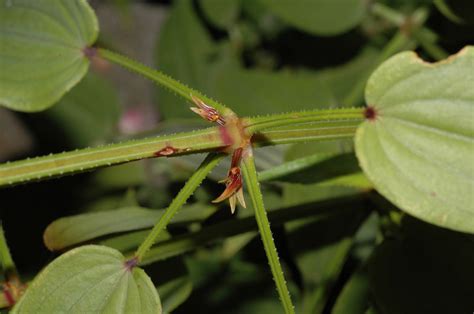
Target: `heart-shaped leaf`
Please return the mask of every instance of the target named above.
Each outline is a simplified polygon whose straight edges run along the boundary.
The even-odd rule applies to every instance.
[[[262,0],[269,10],[286,22],[291,25],[302,30],[318,35],[331,36],[347,31],[358,24],[364,16],[366,11],[366,1],[362,0],[340,0],[336,1],[332,0],[281,0],[277,1],[273,0]]]
[[[414,216],[431,223],[455,230],[474,233],[474,122],[474,47],[467,47],[456,55],[442,62],[431,64],[422,61],[413,52],[405,52],[395,56],[380,66],[372,75],[366,88],[366,99],[368,106],[365,112],[367,119],[358,129],[355,140],[357,156],[362,167],[379,192],[403,210]]]
[[[84,52],[84,48],[90,46],[96,39],[98,32],[98,25],[95,15],[86,0],[59,0],[55,1],[47,0],[0,0],[0,104],[15,110],[28,112],[39,111],[49,107],[76,84],[87,72],[89,61]]]
[[[127,262],[121,253],[116,250],[107,247],[90,245],[77,248],[64,254],[48,265],[35,279],[14,309],[12,313],[161,313],[161,304],[155,288],[150,279],[142,269],[134,267],[133,263]]]

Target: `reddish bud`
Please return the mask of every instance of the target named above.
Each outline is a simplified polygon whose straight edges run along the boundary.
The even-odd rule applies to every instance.
[[[225,120],[223,118],[216,109],[212,107],[207,105],[201,100],[193,95],[191,95],[192,98],[197,107],[191,107],[190,109],[194,112],[199,115],[204,119],[211,122],[215,122],[219,124],[219,125],[223,125],[225,124]]]

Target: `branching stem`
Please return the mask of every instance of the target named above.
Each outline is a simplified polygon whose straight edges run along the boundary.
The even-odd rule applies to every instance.
[[[186,202],[205,178],[225,155],[223,154],[218,154],[210,153],[188,180],[184,186],[173,200],[165,212],[160,218],[142,244],[140,245],[135,254],[137,261],[140,262],[151,247],[153,245],[160,234],[166,227],[177,212]]]

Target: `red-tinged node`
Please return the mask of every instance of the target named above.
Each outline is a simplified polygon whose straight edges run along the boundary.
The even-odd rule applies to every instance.
[[[138,265],[138,257],[134,256],[136,257],[134,257],[130,259],[125,261],[124,264],[125,268],[129,271],[131,271],[134,267]]]
[[[365,108],[364,112],[364,116],[367,120],[371,121],[375,121],[376,120],[378,115],[377,111],[374,107],[370,106],[369,106]]]
[[[96,56],[97,54],[97,49],[93,47],[85,47],[83,50],[83,55],[90,59]]]
[[[221,140],[224,145],[225,146],[229,146],[233,145],[233,141],[232,137],[229,132],[226,126],[220,126],[219,129],[219,133]]]

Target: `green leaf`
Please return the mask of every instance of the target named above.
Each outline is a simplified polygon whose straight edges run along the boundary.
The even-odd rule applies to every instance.
[[[12,313],[91,313],[95,312],[106,313],[161,313],[161,306],[158,294],[150,279],[142,269],[135,267],[131,268],[121,253],[113,249],[101,246],[83,246],[65,253],[47,266],[35,279],[14,309]]]
[[[200,0],[199,3],[204,14],[210,21],[212,23],[218,27],[223,29],[227,29],[231,27],[235,22],[237,20],[240,8],[240,0],[228,0],[224,1],[220,0]]]
[[[0,87],[0,104],[15,110],[29,112],[39,111],[49,107],[57,101],[69,90],[80,81],[87,72],[89,61],[82,50],[95,42],[98,32],[98,25],[95,15],[86,0],[79,0],[75,1],[65,0],[52,1],[48,0],[0,0],[0,67]]]
[[[115,233],[148,228],[152,227],[157,220],[163,215],[164,210],[152,210],[136,207],[117,209],[116,210],[82,214],[58,219],[49,225],[45,231],[44,236],[45,245],[51,250],[60,250],[73,245],[106,235]],[[214,208],[210,206],[195,205],[184,207],[182,210],[173,220],[173,222],[188,222],[197,221],[208,215]]]
[[[263,70],[245,69],[229,58],[216,63],[208,80],[212,95],[231,107],[240,115],[257,115],[306,109],[319,109],[337,106],[337,101],[327,83],[326,76],[321,75],[317,72],[303,71],[281,71],[275,72]]]
[[[358,128],[355,141],[357,157],[363,170],[379,192],[404,211],[423,220],[443,227],[466,232],[474,233],[474,164],[472,158],[474,151],[474,125],[472,121],[474,107],[474,48],[468,47],[446,61],[432,64],[423,62],[413,53],[407,52],[396,55],[378,68],[370,78],[366,90],[366,100],[369,107],[366,112],[369,118]]]
[[[453,22],[460,24],[474,25],[474,7],[471,0],[433,0],[434,4],[441,13],[447,18]],[[465,28],[465,30],[471,29],[473,28]]]
[[[116,127],[120,114],[120,109],[118,97],[116,91],[107,81],[96,75],[89,73],[81,82],[61,99],[58,104],[44,113],[52,118],[67,138],[70,145],[74,147],[85,147],[89,145],[104,141],[112,136]]]
[[[472,284],[474,280],[474,242],[463,234],[440,228],[412,219],[403,219],[401,233],[398,237],[388,238],[376,249],[369,263],[369,279],[372,297],[380,309],[380,313],[392,314],[439,313],[471,313],[473,306],[473,295]]]
[[[267,7],[272,12],[288,24],[304,31],[317,35],[330,36],[345,32],[354,27],[362,20],[366,12],[366,1],[360,0],[341,0],[337,1],[331,0],[281,0],[277,1],[273,0],[261,0]]]
[[[446,1],[447,0],[433,0],[433,2],[437,9],[447,18],[453,22],[460,24],[462,24],[463,20],[454,13],[449,5]]]

